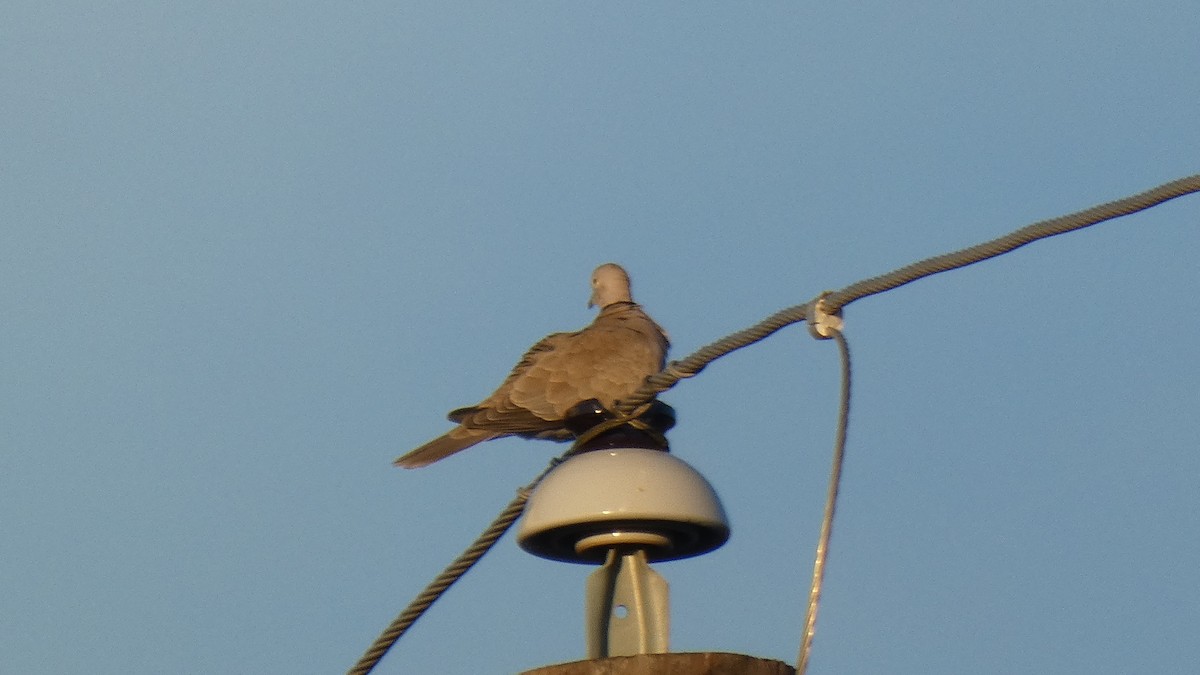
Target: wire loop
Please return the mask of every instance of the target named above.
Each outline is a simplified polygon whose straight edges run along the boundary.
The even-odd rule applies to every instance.
[[[839,310],[830,309],[826,302],[826,297],[830,295],[833,291],[825,291],[807,305],[807,323],[810,334],[816,339],[821,340],[833,339],[835,333],[841,333],[844,324]]]

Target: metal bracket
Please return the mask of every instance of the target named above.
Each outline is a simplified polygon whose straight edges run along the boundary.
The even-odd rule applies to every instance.
[[[644,550],[620,550],[613,548],[608,550],[604,564],[589,576],[586,587],[585,616],[588,659],[667,652],[669,640],[669,610],[668,585],[664,578],[649,567]]]

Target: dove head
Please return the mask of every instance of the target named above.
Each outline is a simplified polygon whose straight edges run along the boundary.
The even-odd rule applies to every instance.
[[[591,284],[593,291],[588,304],[589,308],[596,306],[602,308],[618,302],[632,302],[629,277],[623,268],[613,263],[607,263],[598,267],[592,274]]]

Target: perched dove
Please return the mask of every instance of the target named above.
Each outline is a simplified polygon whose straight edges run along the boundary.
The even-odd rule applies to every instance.
[[[606,408],[613,409],[618,401],[629,397],[649,375],[662,371],[669,343],[665,332],[632,300],[629,277],[620,266],[610,263],[599,266],[592,275],[592,294],[588,307],[599,306],[601,311],[591,325],[577,332],[550,334],[528,350],[494,394],[474,406],[452,410],[447,417],[460,426],[395,460],[397,466],[417,469],[484,441],[507,436],[564,440],[570,437],[563,423],[567,412],[582,401],[597,398]]]

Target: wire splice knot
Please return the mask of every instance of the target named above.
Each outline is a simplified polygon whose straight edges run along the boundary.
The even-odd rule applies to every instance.
[[[833,291],[825,291],[808,304],[806,313],[808,329],[811,335],[816,339],[820,340],[833,339],[834,335],[841,332],[844,324],[839,310],[830,311],[825,299]]]

